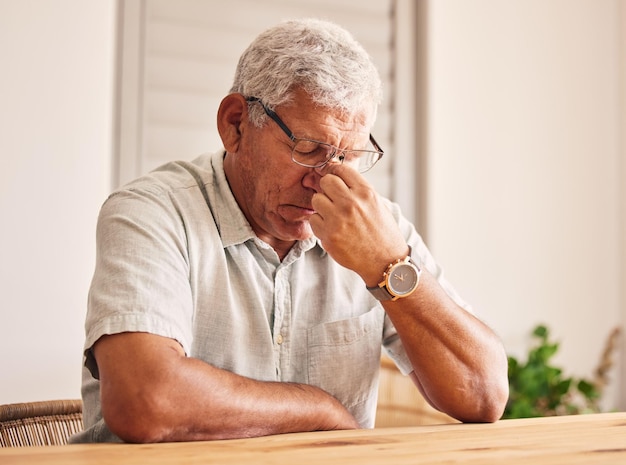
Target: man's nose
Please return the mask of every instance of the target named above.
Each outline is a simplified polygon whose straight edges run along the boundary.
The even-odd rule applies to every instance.
[[[320,181],[324,174],[324,166],[320,167],[308,169],[302,180],[302,185],[305,187],[313,190],[317,193],[321,192]]]

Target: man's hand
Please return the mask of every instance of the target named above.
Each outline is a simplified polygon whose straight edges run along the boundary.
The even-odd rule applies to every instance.
[[[395,220],[374,189],[361,174],[348,166],[330,163],[317,171],[321,174],[320,191],[313,196],[312,205],[317,213],[310,218],[310,225],[314,233],[321,241],[324,248],[339,264],[358,273],[369,287],[378,283],[386,266],[391,260],[405,256],[408,252],[407,244]]]

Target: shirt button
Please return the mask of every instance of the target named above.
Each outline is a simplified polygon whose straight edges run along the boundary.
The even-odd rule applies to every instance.
[[[276,338],[276,343],[278,344],[282,344],[283,342],[283,338],[282,334],[278,334]]]

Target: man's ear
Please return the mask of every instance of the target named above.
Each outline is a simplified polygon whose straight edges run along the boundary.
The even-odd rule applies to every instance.
[[[243,95],[236,93],[232,93],[223,98],[220,104],[217,115],[217,123],[218,131],[222,140],[223,145],[227,152],[236,152],[240,143],[241,135],[241,126],[243,121],[245,125],[244,118],[248,118],[247,109],[247,103]]]

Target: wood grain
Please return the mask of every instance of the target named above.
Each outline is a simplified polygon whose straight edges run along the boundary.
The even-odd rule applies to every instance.
[[[131,465],[208,464],[294,464],[298,465],[321,464],[430,464],[456,463],[461,464],[547,464],[626,464],[626,412],[516,420],[505,420],[492,424],[452,424],[363,430],[289,434],[259,438],[223,441],[145,445],[100,444],[8,449],[0,449],[0,464],[5,465],[39,464],[58,465],[127,464]]]

